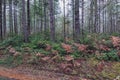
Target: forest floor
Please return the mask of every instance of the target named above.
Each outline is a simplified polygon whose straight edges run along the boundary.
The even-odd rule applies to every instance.
[[[99,61],[101,62],[95,61],[94,59],[91,59],[83,61],[80,62],[81,66],[70,73],[65,73],[61,71],[63,70],[57,70],[57,67],[54,66],[58,64],[56,63],[55,65],[51,64],[51,65],[46,64],[46,66],[44,65],[43,64],[41,68],[41,65],[32,65],[26,64],[28,65],[23,64],[16,67],[10,67],[6,66],[8,67],[2,65],[0,68],[0,75],[1,77],[2,75],[3,79],[0,78],[0,80],[116,80],[120,80],[119,78],[120,72],[120,62],[103,62]],[[6,79],[4,79],[5,76]],[[117,78],[119,79],[116,79]]]
[[[72,42],[64,43],[51,43],[43,41],[34,41],[34,39],[32,43],[22,43],[19,39],[15,40],[14,38],[9,40],[4,41],[1,43],[0,50],[0,80],[120,80],[120,37],[112,36],[111,36],[106,39],[106,38],[97,39],[93,37],[86,39],[86,43],[76,43]]]
[[[0,67],[0,77],[1,75],[0,80],[87,80],[89,79],[84,79],[77,76],[73,76],[60,73],[57,73],[53,71],[52,72],[47,70],[38,70],[28,67],[26,69],[25,65],[24,67],[22,66],[18,66],[20,67],[10,68]]]

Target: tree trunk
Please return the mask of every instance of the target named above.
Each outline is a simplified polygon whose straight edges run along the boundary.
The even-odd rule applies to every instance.
[[[30,17],[30,0],[27,0],[27,25],[28,35],[30,35],[30,20],[31,22]]]
[[[84,0],[82,0],[82,25],[81,23],[82,29],[82,35],[83,37],[83,33],[84,21]]]
[[[91,0],[90,5],[90,11],[89,24],[89,32],[94,32],[93,29],[94,29],[93,26],[93,17],[94,19],[93,12],[93,0]]]
[[[22,0],[22,22],[23,32],[24,38],[24,42],[28,42],[28,31],[26,21],[26,17],[25,4],[25,0]]]
[[[63,10],[64,14],[63,21],[63,27],[64,31],[63,29],[64,33],[64,41],[66,38],[66,27],[65,23],[66,25],[66,20],[65,16],[66,12],[65,7],[65,0],[63,0]]]
[[[41,17],[40,22],[41,22],[40,29],[41,34],[43,30],[43,0],[40,1],[40,0],[39,1],[39,4],[41,7],[40,6],[41,10],[41,15],[40,15]]]
[[[52,41],[55,41],[55,29],[54,18],[55,20],[54,16],[55,18],[54,13],[53,7],[54,9],[53,2],[55,0],[49,0],[50,12],[50,37]]]
[[[74,4],[74,0],[72,0],[72,13],[73,11],[72,16],[72,22],[73,34],[73,40],[75,37],[75,18],[74,14],[75,10],[74,12],[75,7]]]
[[[46,36],[47,33],[47,24],[46,26],[47,22],[47,17],[46,19],[47,15],[46,17],[47,12],[46,14],[47,10],[47,4],[46,0],[43,0],[44,6],[44,34],[45,36],[44,36],[46,40],[47,34]]]
[[[17,22],[17,10],[16,9],[17,5],[17,1],[15,0],[14,1],[14,28],[15,34],[18,34],[18,28],[17,25],[18,27]]]
[[[10,33],[13,34],[13,17],[12,12],[13,14],[12,5],[12,0],[8,0],[9,2],[9,23]]]
[[[79,0],[75,0],[75,41],[79,41],[80,37],[80,23],[79,20],[80,22],[79,15]]]
[[[98,9],[97,0],[94,0],[94,5],[95,9],[94,12],[95,10],[95,14],[94,25],[94,33],[98,32],[97,31],[98,25]]]
[[[4,39],[3,38],[2,31],[2,0],[0,0],[0,40]]]
[[[4,32],[2,33],[4,33],[4,37],[6,37],[6,0],[4,0],[4,9],[3,14],[4,12],[3,17],[4,23],[3,24],[4,28]]]

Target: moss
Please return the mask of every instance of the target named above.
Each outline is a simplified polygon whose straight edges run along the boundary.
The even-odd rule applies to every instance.
[[[103,77],[105,79],[114,80],[112,79],[116,78],[117,75],[115,73],[104,71],[101,72],[101,77]]]
[[[116,70],[116,73],[120,74],[120,62],[115,62],[117,63],[114,63],[112,67],[115,72]]]
[[[90,62],[87,63],[89,63],[93,66],[97,65],[99,62],[94,56],[92,59],[91,57],[88,61]]]

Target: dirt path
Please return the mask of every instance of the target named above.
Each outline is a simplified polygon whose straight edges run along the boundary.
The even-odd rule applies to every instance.
[[[64,74],[51,72],[42,70],[34,70],[31,68],[19,67],[10,69],[2,67],[0,67],[0,76],[8,78],[11,78],[17,80],[84,80],[79,78],[80,77],[73,76],[69,76]]]
[[[38,79],[34,77],[36,76],[26,75],[18,73],[15,71],[11,69],[7,69],[2,67],[0,67],[0,76],[11,78],[13,78],[19,80],[41,80],[43,79]]]
[[[58,80],[54,78],[48,78],[44,76],[39,76],[27,74],[21,73],[18,71],[13,69],[9,69],[1,67],[0,68],[0,76],[7,77],[8,78],[12,78],[18,80]]]

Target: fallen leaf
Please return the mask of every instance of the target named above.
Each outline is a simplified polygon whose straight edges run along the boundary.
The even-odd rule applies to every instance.
[[[46,61],[47,61],[51,58],[47,56],[44,56],[46,57],[41,58],[41,60]]]
[[[63,58],[67,61],[71,61],[75,59],[71,56],[69,55],[67,55]]]

